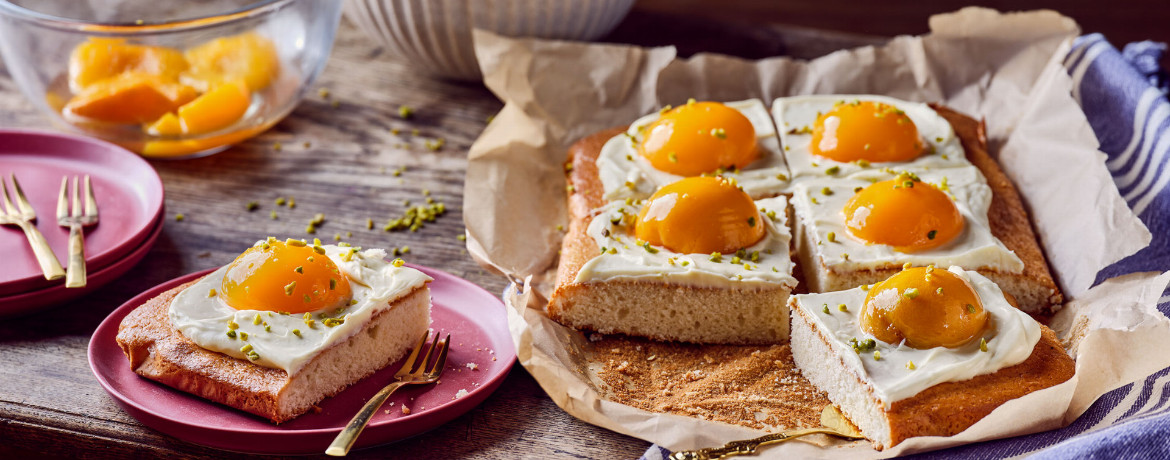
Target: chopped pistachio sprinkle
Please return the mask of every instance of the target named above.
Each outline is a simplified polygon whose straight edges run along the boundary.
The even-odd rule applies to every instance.
[[[258,312],[254,317],[253,321],[253,325],[259,325],[263,322],[261,316]]]
[[[318,95],[322,98],[329,98],[330,96],[330,90],[326,88],[320,88],[318,91]]]
[[[911,370],[915,370],[916,368],[916,366],[913,361],[908,361],[906,365],[907,369]]]
[[[217,295],[217,291],[214,289],[210,289],[208,293],[208,297],[214,297]]]
[[[395,267],[402,267],[405,263],[404,259],[398,258],[397,258],[392,261],[392,265]]]
[[[754,227],[756,223],[756,219],[754,216],[747,218],[747,221],[749,225],[749,227]]]
[[[678,157],[676,153],[674,152],[669,152],[668,155],[668,160],[673,163],[678,163]]]
[[[301,338],[302,337],[301,332],[299,329],[293,329],[291,330],[292,334],[293,334],[299,338]]]
[[[727,135],[725,129],[721,128],[715,128],[710,131],[711,135],[717,138],[722,139],[726,139]]]
[[[975,313],[976,311],[975,307],[971,304],[966,304],[965,307],[969,314],[970,313]]]
[[[229,320],[228,325],[229,329],[234,330],[238,329],[239,327],[238,323],[237,323],[233,320]]]
[[[398,110],[398,115],[403,119],[408,119],[412,118],[414,114],[414,110],[410,107],[405,105],[401,105]]]
[[[840,172],[840,167],[838,166],[831,166],[824,171],[828,175],[835,175]]]
[[[904,262],[902,269],[905,270],[906,270],[912,267],[911,263],[907,262],[905,264]]]
[[[730,259],[730,263],[733,264],[740,264],[741,262],[741,258],[738,256],[734,256]]]
[[[232,339],[236,339],[237,338],[237,334],[236,331],[232,330],[228,330],[226,333],[226,336]]]
[[[838,305],[838,310],[844,312],[848,312],[848,308],[846,304],[843,303]]]
[[[282,206],[286,204],[286,200],[282,197],[279,197],[275,199],[274,203],[278,206]]]
[[[180,213],[175,215],[175,220],[179,222],[183,221],[185,218],[184,214]]]
[[[986,352],[988,351],[988,347],[986,338],[981,338],[980,346],[979,347],[981,352]]]
[[[907,288],[903,293],[904,296],[909,299],[914,299],[919,296],[919,292],[917,288]]]
[[[287,202],[287,206],[291,209],[296,207],[296,203],[294,198],[290,197]]]
[[[279,142],[274,142],[273,146],[273,150],[277,151],[281,151],[283,147],[281,143]]]
[[[826,236],[827,241],[832,242],[836,242],[836,236],[835,232],[828,232]]]
[[[788,178],[785,174],[781,173],[779,174],[778,174],[774,177],[778,180],[788,180]]]
[[[291,296],[296,286],[296,282],[294,281],[283,287],[286,294],[287,295]]]
[[[830,309],[829,309],[827,304],[824,304],[822,310],[824,314],[831,314]]]
[[[259,208],[259,203],[256,201],[250,201],[245,206],[247,211],[253,211]]]
[[[937,235],[937,231],[935,230],[930,230],[927,234],[927,236],[929,240],[933,240],[936,236]]]
[[[880,351],[874,351],[873,356],[874,360],[876,361],[880,361],[881,359],[881,355]]]
[[[249,337],[247,332],[243,331],[239,331],[239,336],[241,340],[246,341],[247,341]]]
[[[722,262],[722,254],[718,252],[712,252],[710,256],[709,260],[713,262]]]
[[[822,195],[828,196],[833,195],[833,192],[831,188],[826,186],[827,187],[823,187],[821,191]]]
[[[851,338],[849,342],[854,351],[859,354],[862,352],[872,350],[876,347],[876,343],[875,339],[867,339],[863,341],[859,341],[855,338]]]

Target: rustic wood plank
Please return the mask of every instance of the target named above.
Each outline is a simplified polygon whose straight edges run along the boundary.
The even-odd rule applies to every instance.
[[[317,86],[331,90],[328,100],[313,94],[271,131],[216,155],[191,160],[152,161],[167,188],[165,229],[145,260],[120,279],[82,299],[28,317],[0,321],[0,440],[0,459],[39,456],[221,458],[246,457],[184,442],[147,428],[121,410],[92,377],[85,352],[92,331],[114,308],[139,293],[176,276],[226,264],[254,241],[266,237],[319,237],[329,242],[339,232],[347,242],[366,247],[411,247],[408,261],[437,268],[469,280],[496,294],[503,290],[504,280],[477,267],[456,237],[463,232],[461,201],[467,150],[500,104],[482,85],[433,80],[416,75],[408,67],[384,59],[381,48],[344,22],[328,65]],[[535,457],[636,458],[650,443],[580,422],[557,407],[518,364],[497,392],[478,408],[431,432],[392,444],[354,453],[359,458]],[[707,21],[635,12],[610,40],[649,45],[677,42],[685,55],[701,50],[729,52],[747,57],[780,54],[808,57],[832,50],[881,40],[798,29],[707,24],[702,39],[694,39],[687,24]],[[0,126],[48,128],[48,123],[26,101],[10,78],[0,73]],[[416,233],[381,231],[381,224],[404,211],[404,201],[425,202],[424,189],[449,212]],[[319,212],[328,219],[313,236],[305,233],[306,224]],[[400,104],[416,108],[416,117],[405,121],[397,115]],[[275,206],[276,197],[296,197],[297,208]],[[445,145],[431,152],[424,143],[442,137]],[[245,211],[249,200],[261,203],[257,211]],[[375,220],[375,229],[366,229],[366,218]]]

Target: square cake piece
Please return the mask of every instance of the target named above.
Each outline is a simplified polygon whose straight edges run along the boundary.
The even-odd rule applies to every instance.
[[[595,218],[573,220],[564,240],[555,291],[548,306],[548,314],[555,320],[571,327],[606,333],[622,333],[666,341],[737,344],[775,343],[788,339],[788,310],[783,307],[796,283],[791,274],[793,266],[789,250],[791,237],[787,224],[787,201],[783,196],[755,201],[761,219],[753,224],[764,226],[765,234],[762,240],[733,254],[683,253],[637,241],[630,228],[641,203],[614,202],[602,208]]]
[[[868,291],[858,288],[837,292],[791,296],[788,305],[791,311],[791,346],[795,364],[812,384],[828,394],[829,398],[878,449],[890,448],[913,436],[951,436],[964,430],[1007,401],[1065,381],[1073,376],[1075,365],[1051,331],[1009,304],[996,284],[976,272],[953,267],[948,271],[968,284],[977,295],[988,323],[966,342],[949,347],[913,348],[911,335],[896,343],[883,342],[863,328]],[[934,302],[931,296],[946,299],[940,285],[938,292],[919,289],[901,294],[923,302]],[[967,311],[974,313],[976,309],[968,304]]]

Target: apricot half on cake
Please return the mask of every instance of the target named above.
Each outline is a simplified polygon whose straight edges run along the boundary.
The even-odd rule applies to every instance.
[[[859,191],[849,200],[844,209],[845,223],[851,234],[869,243],[889,245],[901,252],[916,252],[934,248],[951,241],[961,233],[964,227],[964,219],[954,202],[947,194],[931,184],[923,182],[911,174],[902,174],[894,179],[875,183]]]
[[[639,213],[636,226],[636,237],[652,245],[665,247],[679,253],[731,253],[754,244],[764,237],[765,231],[759,211],[752,199],[729,180],[713,177],[692,177],[664,186],[645,203]]]
[[[312,247],[293,240],[292,243],[280,241],[270,241],[250,248],[229,265],[224,275],[219,295],[227,305],[237,310],[256,310],[300,313],[344,306],[352,297],[349,279],[343,276],[334,262]]]
[[[739,111],[717,102],[692,102],[667,111],[657,120],[646,127],[644,136],[638,147],[638,152],[658,170],[682,176],[694,176],[715,171],[720,168],[743,168],[757,158],[757,143],[755,130],[750,120]]]
[[[904,112],[891,105],[873,101],[855,101],[851,102],[839,102],[829,111],[818,116],[812,128],[811,153],[840,162],[864,160],[871,162],[904,162],[913,160],[922,154],[924,148],[915,124]]]
[[[860,329],[887,343],[896,344],[904,341],[910,347],[921,349],[937,347],[953,348],[964,345],[982,334],[988,322],[988,316],[978,295],[966,281],[947,270],[937,270],[932,266],[905,269],[882,282],[875,284],[868,290],[860,317]]]

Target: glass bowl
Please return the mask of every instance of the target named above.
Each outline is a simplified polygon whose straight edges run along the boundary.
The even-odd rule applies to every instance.
[[[125,0],[0,0],[0,49],[8,71],[29,100],[60,127],[110,141],[148,157],[188,157],[214,153],[266,130],[292,111],[326,64],[340,17],[341,0],[213,0],[189,1]]]

